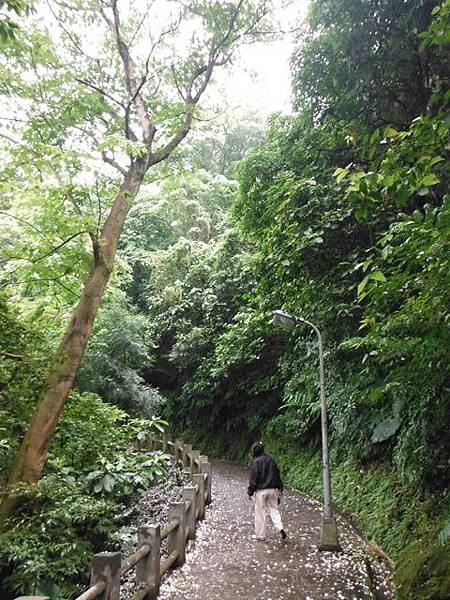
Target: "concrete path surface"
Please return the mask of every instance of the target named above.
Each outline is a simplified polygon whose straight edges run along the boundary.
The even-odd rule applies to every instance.
[[[161,586],[160,599],[165,600],[355,600],[394,599],[389,569],[371,551],[370,547],[343,518],[338,517],[339,538],[343,549],[342,553],[318,552],[317,545],[320,534],[321,504],[302,494],[291,491],[285,491],[281,507],[283,521],[288,538],[284,543],[270,523],[265,543],[252,538],[254,504],[247,503],[246,496],[248,472],[245,468],[225,461],[215,461],[213,465],[213,502],[207,509],[205,519],[198,525],[196,540],[190,543],[185,565],[167,575]]]

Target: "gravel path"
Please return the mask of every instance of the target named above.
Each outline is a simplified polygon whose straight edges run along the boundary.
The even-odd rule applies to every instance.
[[[206,518],[198,525],[196,541],[190,543],[186,564],[168,574],[162,583],[160,600],[357,600],[394,599],[389,568],[372,553],[370,547],[343,518],[337,517],[342,553],[319,552],[316,548],[320,533],[321,505],[303,494],[291,491],[285,492],[281,507],[284,525],[289,538],[283,543],[270,524],[265,543],[253,539],[253,507],[245,499],[248,471],[243,467],[224,461],[216,461],[213,465],[213,502],[207,509]],[[372,584],[367,574],[372,572]]]

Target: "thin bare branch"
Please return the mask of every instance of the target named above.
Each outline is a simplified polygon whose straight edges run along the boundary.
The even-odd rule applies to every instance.
[[[41,235],[48,243],[52,244],[52,241],[50,239],[44,232],[34,225],[26,220],[22,218],[8,213],[0,210],[0,214],[2,214],[6,216],[24,224],[31,228]]]
[[[218,51],[222,47],[226,46],[227,42],[233,31],[236,20],[244,1],[245,0],[239,0],[239,1],[231,17],[229,26],[227,31],[221,42],[216,48]]]
[[[147,3],[145,10],[143,13],[142,17],[135,30],[128,43],[130,47],[131,47],[135,39],[143,25],[147,16],[149,13],[152,5],[154,4],[155,0],[151,0],[151,1]]]
[[[78,53],[82,55],[92,62],[96,62],[96,58],[92,57],[83,50],[73,35],[66,28],[63,23],[53,9],[49,1],[47,1],[47,6],[52,14],[55,20],[78,52]]]
[[[102,151],[102,160],[108,164],[112,166],[117,170],[123,175],[127,175],[127,170],[125,169],[120,165],[112,158],[108,157],[105,151]]]
[[[50,251],[45,254],[40,256],[38,258],[31,260],[33,261],[30,262],[35,263],[42,260],[55,253],[64,246],[71,241],[77,237],[84,234],[88,234],[91,235],[89,231],[84,230],[76,233],[72,235],[68,238],[56,246]]]
[[[89,81],[83,79],[77,78],[74,80],[96,91],[113,102],[119,106],[123,109],[125,108],[120,100],[116,99],[103,89]]]
[[[0,137],[1,137],[14,144],[15,145],[25,147],[22,143],[17,140],[16,140],[7,134],[0,132]]]
[[[20,256],[10,256],[0,262],[0,264],[4,264],[13,260],[23,260],[34,264],[56,253],[60,249],[68,243],[77,237],[83,234],[87,233],[91,233],[87,231],[81,231],[74,234],[56,246],[46,253],[36,258],[31,259],[31,258]]]
[[[19,360],[23,360],[23,356],[21,355],[16,354],[8,352],[2,351],[0,351],[0,355],[9,358],[11,358]]]
[[[79,217],[84,217],[84,214],[81,208],[78,204],[67,186],[62,179],[58,171],[52,167],[51,168],[53,173],[59,184],[61,188],[65,192],[64,197],[71,203],[74,208]],[[62,151],[61,147],[60,148]]]
[[[0,116],[0,120],[3,120],[15,122],[28,123],[28,121],[27,119],[23,119],[17,118]]]
[[[176,70],[174,66],[175,65],[171,65],[171,69],[173,77],[174,82],[178,93],[184,102],[186,102],[186,98],[184,94],[179,85],[176,75]]]

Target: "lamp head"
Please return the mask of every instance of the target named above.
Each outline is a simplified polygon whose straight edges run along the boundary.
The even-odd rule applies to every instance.
[[[297,317],[292,316],[285,312],[280,310],[276,310],[272,312],[273,316],[273,323],[279,326],[284,329],[288,330],[292,330],[296,326],[297,322]]]

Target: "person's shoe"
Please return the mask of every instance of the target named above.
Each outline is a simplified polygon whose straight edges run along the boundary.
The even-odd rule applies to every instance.
[[[284,530],[283,528],[282,530],[281,528],[280,533],[282,540],[285,540],[287,537],[287,535],[285,531]]]

